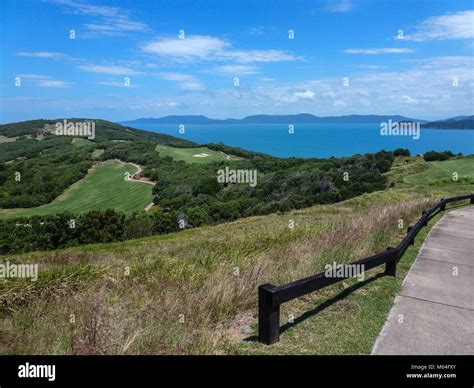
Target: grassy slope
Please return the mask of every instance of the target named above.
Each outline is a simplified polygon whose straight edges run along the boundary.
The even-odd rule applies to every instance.
[[[290,313],[298,319],[319,306],[319,311],[283,333],[279,344],[269,347],[253,342],[243,342],[241,330],[245,325],[256,326],[256,292],[258,284],[269,282],[279,284],[321,271],[326,263],[351,261],[382,250],[400,240],[405,231],[397,228],[399,218],[403,219],[406,226],[416,220],[421,212],[441,197],[474,191],[474,184],[443,182],[435,186],[404,184],[406,169],[395,167],[391,173],[392,180],[403,181],[390,190],[368,194],[338,204],[319,206],[283,214],[249,218],[226,224],[114,244],[95,245],[52,252],[15,255],[2,258],[14,262],[34,262],[40,264],[40,280],[34,283],[20,280],[9,281],[4,285],[1,300],[7,311],[1,324],[0,353],[131,353],[227,353],[368,354],[384,322],[405,274],[416,256],[421,240],[401,260],[398,279],[384,277],[351,286],[356,283],[349,280],[286,304],[282,308],[282,325]],[[438,177],[437,169],[428,164],[421,173]],[[290,219],[296,223],[293,231],[287,227]],[[75,314],[76,323],[70,324],[70,314]]]
[[[452,160],[441,162],[430,162],[430,168],[417,175],[411,175],[404,178],[404,182],[408,184],[415,184],[434,185],[452,180],[453,173],[457,173],[459,175],[459,179],[468,179],[470,183],[474,183],[474,157],[470,158],[465,158],[457,160]]]
[[[187,163],[208,163],[217,161],[221,161],[230,159],[235,160],[240,158],[235,156],[231,156],[205,147],[181,148],[171,147],[163,145],[159,145],[155,148],[160,154],[161,157],[169,156],[177,161],[181,160]],[[203,157],[198,157],[194,155],[206,154],[209,156]]]
[[[0,210],[0,217],[15,217],[48,214],[52,214],[67,211],[81,213],[96,209],[101,209],[112,208],[127,213],[143,209],[147,205],[152,201],[152,185],[130,181],[125,181],[124,175],[127,171],[131,174],[137,171],[134,166],[126,164],[120,164],[114,161],[109,161],[105,164],[95,168],[83,179],[75,183],[62,194],[49,204],[34,208],[24,209],[10,209]]]

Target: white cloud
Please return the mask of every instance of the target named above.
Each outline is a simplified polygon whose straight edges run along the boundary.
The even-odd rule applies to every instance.
[[[261,26],[256,26],[258,27],[253,27],[248,30],[248,34],[254,36],[260,36],[264,34],[265,32],[265,27]]]
[[[130,109],[137,110],[147,109],[166,108],[176,108],[181,106],[181,104],[177,102],[171,101],[167,102],[154,102],[137,105],[130,105]]]
[[[132,83],[126,86],[125,86],[124,82],[117,81],[111,80],[107,80],[103,81],[91,82],[91,84],[102,86],[115,87],[123,88],[124,87],[131,88],[136,87],[138,86]]]
[[[102,6],[98,6],[70,0],[50,0],[50,2],[66,7],[68,13],[78,14],[92,16],[115,17],[120,13],[120,9],[116,7]]]
[[[406,48],[372,48],[370,49],[348,49],[344,50],[345,53],[352,54],[367,54],[371,55],[384,54],[405,54],[412,53],[415,51],[414,50]]]
[[[286,103],[296,103],[302,101],[309,101],[314,100],[315,93],[309,90],[306,90],[302,92],[293,92],[284,89],[275,89],[276,94],[270,93],[270,97],[276,101]],[[262,90],[259,91],[260,97],[261,95]]]
[[[59,59],[61,59],[69,57],[65,54],[56,52],[21,52],[17,53],[18,56],[44,58]]]
[[[182,73],[170,72],[163,72],[158,75],[163,79],[170,81],[177,81],[181,89],[186,90],[199,90],[204,88],[204,86],[201,81],[200,81],[195,77],[191,75]]]
[[[302,59],[292,54],[281,50],[233,50],[230,42],[221,38],[210,36],[195,35],[191,36],[187,36],[183,39],[177,38],[162,38],[145,43],[142,48],[145,52],[171,58],[177,61],[183,62],[201,60],[230,60],[243,63],[260,62],[269,62],[292,61]]]
[[[412,97],[407,95],[403,95],[402,98],[402,102],[403,102],[411,104],[416,104],[418,102],[416,98],[412,98]]]
[[[104,6],[99,6],[71,0],[49,0],[50,2],[64,7],[65,12],[80,15],[99,18],[98,22],[84,24],[83,26],[88,32],[87,36],[104,35],[122,35],[131,32],[141,32],[148,31],[149,27],[144,23],[130,20],[132,13],[130,10],[118,7]]]
[[[424,21],[414,28],[417,30],[413,34],[404,36],[404,40],[420,41],[433,40],[466,39],[474,39],[474,11],[472,10],[454,13],[450,13],[443,15],[429,18]]]
[[[27,85],[30,81],[33,85],[41,87],[58,88],[65,88],[69,87],[73,84],[70,82],[55,79],[52,77],[43,75],[31,74],[20,74],[19,76],[22,81],[24,80],[28,81]]]
[[[79,66],[80,69],[87,72],[106,74],[117,75],[122,75],[127,76],[139,74],[140,73],[130,68],[119,66],[106,66],[100,65],[88,64]]]
[[[106,35],[111,35],[118,34],[122,32],[147,31],[148,29],[145,24],[139,22],[135,22],[124,19],[119,19],[117,20],[109,20],[104,23],[99,24],[93,23],[88,23],[84,24],[84,27],[89,30]]]
[[[240,62],[246,63],[255,62],[270,62],[293,61],[302,59],[290,53],[280,50],[269,49],[271,50],[245,50],[227,51],[220,54],[223,58],[227,58],[234,59]]]
[[[314,99],[315,93],[309,90],[304,91],[306,92],[295,92],[294,95],[297,99],[307,99],[311,100]]]
[[[213,116],[220,114],[228,117],[231,111],[233,116],[243,116],[258,112],[269,114],[284,112],[288,114],[306,112],[312,113],[325,112],[325,115],[360,114],[392,114],[397,113],[416,118],[429,118],[434,115],[447,117],[472,112],[473,101],[474,75],[472,71],[474,59],[467,57],[438,57],[407,61],[408,67],[394,71],[373,70],[369,73],[353,74],[350,78],[350,87],[344,87],[340,77],[324,78],[293,83],[260,83],[257,87],[239,88],[224,88],[215,90],[211,93],[200,93],[184,96],[175,96],[174,100],[184,103],[183,112],[192,113],[199,112]],[[459,86],[453,86],[453,77],[459,78]]]
[[[71,86],[71,83],[69,82],[59,80],[49,79],[43,79],[45,80],[40,80],[37,82],[37,86],[43,87],[58,88],[67,88]]]
[[[231,45],[227,41],[211,36],[197,36],[190,36],[183,39],[175,38],[165,38],[150,42],[149,42],[142,47],[144,51],[149,53],[172,57],[183,59],[208,59],[216,53],[221,51]]]
[[[237,76],[239,75],[243,75],[254,74],[258,73],[258,69],[256,67],[247,65],[223,65],[211,69],[210,71],[214,73],[214,72],[228,74],[232,74]]]
[[[330,12],[342,13],[340,12],[347,12],[353,9],[353,5],[351,1],[349,0],[338,0],[340,1],[334,0],[330,0],[329,4],[323,9]]]

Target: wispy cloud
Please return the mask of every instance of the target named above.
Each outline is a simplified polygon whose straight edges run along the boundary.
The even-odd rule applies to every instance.
[[[264,34],[265,32],[265,27],[261,26],[256,26],[258,27],[253,27],[249,29],[248,29],[247,33],[252,36],[260,36]]]
[[[315,96],[315,93],[309,90],[306,90],[302,92],[294,92],[292,96],[291,95],[292,99],[293,99],[297,101],[302,99],[305,100],[313,100]]]
[[[195,36],[190,36],[183,39],[177,38],[164,38],[149,42],[142,46],[142,48],[145,52],[174,58],[187,60],[204,59],[209,59],[217,53],[221,52],[226,48],[230,46],[230,43],[222,39],[210,36],[205,36],[197,35]]]
[[[75,14],[98,18],[98,22],[86,23],[82,26],[88,31],[88,36],[103,35],[122,35],[131,32],[141,32],[148,31],[149,27],[144,23],[131,20],[132,14],[130,10],[118,7],[99,5],[94,5],[71,0],[49,0],[49,2],[62,6],[65,12]]]
[[[415,27],[415,33],[404,36],[404,40],[420,41],[433,40],[467,39],[474,39],[474,10],[469,10],[467,11],[452,13],[448,13],[444,15],[429,18],[424,21]]]
[[[130,68],[126,67],[111,65],[104,65],[88,64],[79,66],[79,69],[88,72],[105,74],[116,75],[122,75],[127,76],[139,74],[139,72]]]
[[[49,76],[34,74],[20,74],[19,76],[22,81],[25,80],[29,83],[33,84],[35,86],[53,88],[66,88],[72,86],[72,83],[70,82],[59,80]]]
[[[369,49],[348,49],[344,50],[345,53],[352,54],[366,54],[370,55],[387,54],[407,54],[412,53],[415,51],[414,50],[406,48],[371,48]]]
[[[352,10],[353,9],[353,5],[351,1],[349,0],[330,0],[324,9],[325,11],[332,12],[340,13],[341,12],[347,12]]]
[[[172,37],[162,38],[145,43],[141,48],[147,53],[168,57],[180,62],[194,61],[225,60],[230,60],[244,63],[259,62],[269,62],[294,61],[301,58],[285,51],[272,49],[268,50],[235,50],[229,41],[214,36],[193,35],[195,36],[188,36],[183,39]]]
[[[114,80],[104,80],[106,81],[101,81],[91,82],[91,84],[101,86],[114,87],[121,88],[125,87],[130,88],[134,88],[138,86],[134,84],[130,84],[126,85],[122,82]]]
[[[133,105],[130,106],[130,109],[136,110],[149,109],[172,108],[178,108],[182,106],[180,103],[172,101],[160,101],[156,102],[152,102]]]
[[[62,59],[69,58],[69,56],[65,54],[56,52],[18,52],[17,54],[18,56],[31,57],[43,58],[58,59]]]
[[[301,60],[301,58],[285,51],[272,49],[267,50],[242,50],[228,51],[221,53],[221,56],[224,60],[226,58],[235,60],[241,62],[245,63],[258,62],[279,62]]]
[[[269,114],[283,111],[294,113],[305,111],[312,113],[324,111],[328,115],[357,113],[362,114],[386,114],[394,112],[402,112],[406,115],[423,118],[428,116],[427,112],[436,111],[438,115],[454,115],[461,111],[472,112],[472,90],[474,86],[473,59],[468,56],[448,57],[445,56],[406,61],[407,68],[394,71],[375,70],[369,73],[353,74],[350,78],[350,87],[344,87],[340,77],[331,77],[292,83],[263,83],[255,87],[242,88],[228,87],[214,90],[210,93],[205,92],[182,96],[173,96],[174,100],[192,108],[192,112],[207,112],[210,108],[214,112],[231,112],[235,115],[247,115],[251,112],[264,112]],[[453,76],[459,80],[458,86],[453,86]]]
[[[186,90],[199,90],[205,88],[201,81],[198,80],[195,76],[183,73],[171,72],[163,72],[158,74],[162,79],[170,81],[177,81],[181,89]]]
[[[254,74],[258,73],[258,69],[256,67],[247,65],[221,65],[223,66],[218,66],[211,69],[210,72],[215,73],[231,74],[236,75],[243,75]]]

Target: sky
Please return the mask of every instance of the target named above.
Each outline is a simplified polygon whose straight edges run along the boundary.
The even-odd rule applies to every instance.
[[[309,113],[320,116],[356,114],[398,114],[413,118],[432,120],[474,113],[474,2],[463,0],[289,0],[285,1],[209,0],[133,0],[114,1],[44,0],[0,0],[0,119],[2,123],[43,118],[82,117],[119,121],[147,117],[194,114],[217,118],[239,118],[255,114],[286,114]]]

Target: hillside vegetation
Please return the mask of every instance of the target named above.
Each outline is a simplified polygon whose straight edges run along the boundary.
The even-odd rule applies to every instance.
[[[227,222],[243,217],[281,212],[308,207],[316,204],[331,203],[385,188],[387,181],[383,174],[389,170],[394,158],[394,153],[382,151],[375,153],[342,158],[315,159],[295,158],[279,158],[218,144],[209,144],[199,147],[195,144],[170,136],[143,131],[100,120],[96,121],[95,139],[53,135],[54,121],[39,120],[0,126],[0,136],[21,135],[14,140],[0,144],[1,155],[0,164],[0,208],[7,209],[28,208],[32,210],[3,210],[0,214],[31,215],[67,211],[82,213],[91,209],[102,209],[106,206],[126,212],[138,210],[147,197],[138,202],[135,195],[130,196],[115,184],[109,185],[116,178],[112,177],[104,181],[110,190],[117,189],[111,201],[97,195],[95,204],[90,196],[67,205],[70,198],[68,188],[74,183],[83,179],[95,161],[119,160],[144,166],[143,174],[150,180],[157,183],[153,188],[153,202],[159,205],[153,209],[159,220],[142,235],[147,235],[161,230],[174,231],[181,222],[184,228]],[[252,182],[217,178],[225,171],[252,178]],[[96,189],[92,187],[89,192],[96,194]],[[15,234],[15,228],[6,232]],[[56,246],[52,240],[47,246]],[[22,218],[21,223],[29,223]],[[76,188],[73,193],[82,191]],[[102,185],[96,180],[97,187]]]
[[[19,123],[0,125],[0,135],[15,141],[0,142],[0,208],[30,208],[50,203],[74,183],[85,177],[88,170],[92,167],[93,159],[106,160],[103,152],[98,150],[110,150],[121,145],[114,141],[118,140],[129,141],[134,143],[149,144],[153,149],[158,144],[180,147],[194,146],[194,143],[167,135],[138,130],[101,120],[95,120],[95,138],[90,140],[68,136],[57,136],[53,134],[55,122],[62,120],[35,120]],[[79,121],[84,119],[70,119]],[[127,207],[125,203],[121,206]]]
[[[144,209],[153,200],[152,191],[153,185],[126,179],[125,173],[132,175],[138,170],[130,164],[121,164],[116,161],[108,161],[95,167],[81,180],[75,183],[67,189],[52,202],[42,206],[24,209],[0,209],[0,217],[28,217],[38,215],[56,214],[65,212],[82,213],[92,210],[103,209],[113,209],[127,214]]]
[[[16,263],[40,263],[38,282],[19,279],[9,280],[1,284],[0,354],[258,354],[262,353],[293,354],[368,354],[385,320],[404,277],[422,241],[422,234],[400,262],[398,279],[377,276],[380,270],[371,270],[364,282],[346,281],[283,305],[282,325],[293,315],[299,324],[288,324],[279,344],[266,346],[253,341],[254,334],[243,334],[249,327],[256,331],[257,285],[268,282],[279,284],[321,271],[326,263],[347,262],[378,252],[399,241],[408,225],[416,220],[422,211],[442,197],[473,192],[472,180],[449,181],[453,170],[461,170],[466,163],[473,167],[473,159],[456,159],[446,167],[412,158],[398,158],[387,177],[392,184],[390,189],[366,194],[335,204],[320,205],[284,213],[245,218],[237,221],[119,243],[91,245],[56,251],[3,256],[1,260]],[[404,229],[398,229],[400,219],[404,221]],[[440,178],[438,166],[445,172]],[[466,171],[471,178],[474,168]],[[432,186],[430,176],[438,182]]]
[[[463,129],[470,130],[474,129],[474,116],[465,116],[465,117],[449,119],[447,120],[436,121],[422,124],[422,128],[443,129]]]

